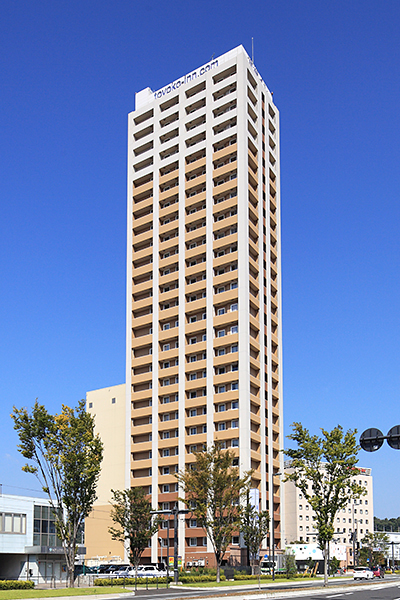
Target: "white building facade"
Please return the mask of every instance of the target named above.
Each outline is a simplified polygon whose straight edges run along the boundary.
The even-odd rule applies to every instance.
[[[347,563],[352,564],[353,544],[353,533],[356,537],[356,541],[360,542],[365,535],[374,531],[373,508],[373,482],[371,469],[359,467],[360,473],[353,479],[365,488],[365,495],[356,500],[350,499],[347,505],[336,515],[334,524],[335,528],[334,539],[337,544],[341,544],[347,546]],[[305,499],[302,493],[292,482],[288,481],[284,485],[285,511],[285,541],[287,545],[295,542],[306,544],[312,544],[317,542],[317,533],[314,522],[314,512]],[[286,473],[290,472],[289,462],[285,468]]]
[[[46,499],[11,495],[0,495],[0,579],[31,579],[36,582],[49,582],[53,580],[60,581],[66,579],[66,567],[63,550],[55,532],[55,525],[50,505]]]

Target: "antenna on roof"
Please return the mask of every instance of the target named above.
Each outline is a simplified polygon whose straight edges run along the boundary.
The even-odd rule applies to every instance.
[[[254,65],[254,40],[252,36],[252,62]]]
[[[211,60],[211,62],[214,58],[215,54],[215,51],[212,55]]]

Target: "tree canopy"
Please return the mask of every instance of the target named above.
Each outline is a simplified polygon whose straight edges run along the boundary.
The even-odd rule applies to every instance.
[[[232,451],[222,449],[218,443],[209,448],[195,453],[195,463],[186,466],[185,470],[176,475],[185,496],[181,499],[193,513],[199,524],[203,528],[213,547],[217,565],[217,581],[220,581],[220,568],[222,560],[231,541],[233,533],[239,532],[241,511],[241,501],[245,498],[250,480],[250,472],[246,473],[240,478],[239,468],[233,465],[235,456]]]
[[[357,456],[359,449],[356,439],[356,431],[349,430],[345,434],[340,424],[331,431],[321,429],[322,436],[313,435],[299,423],[292,423],[293,433],[287,437],[296,443],[298,447],[285,450],[285,454],[290,460],[284,481],[292,481],[301,492],[315,513],[315,523],[318,539],[325,556],[325,563],[324,584],[327,585],[328,571],[327,567],[328,545],[334,535],[334,520],[338,512],[347,505],[350,498],[358,498],[366,493],[365,489],[353,479],[359,472],[356,466],[358,462]]]
[[[243,537],[243,541],[248,549],[250,557],[250,561],[252,569],[252,574],[254,574],[255,566],[262,543],[268,532],[270,517],[268,511],[259,511],[259,507],[254,506],[249,500],[249,494],[247,497],[247,501],[242,510],[240,527],[240,531]],[[258,570],[258,575],[260,575],[260,570]]]
[[[64,550],[70,585],[74,585],[74,568],[78,530],[91,511],[96,497],[96,489],[103,453],[103,445],[98,435],[94,435],[94,417],[85,411],[85,401],[81,400],[75,409],[63,405],[61,413],[52,415],[36,401],[30,414],[26,408],[19,409],[14,408],[11,416],[20,441],[18,449],[24,457],[30,461],[22,468],[25,472],[34,474],[42,485],[42,489],[48,496],[55,520],[56,529]]]
[[[369,564],[370,567],[385,564],[385,556],[390,542],[389,537],[385,532],[370,532],[365,535],[361,542],[362,546],[360,550],[360,559],[363,564]]]
[[[112,527],[108,528],[112,538],[128,544],[131,564],[134,565],[136,573],[143,551],[147,548],[150,539],[158,530],[161,519],[157,516],[152,514],[152,510],[151,503],[147,497],[145,491],[140,486],[120,491],[111,489],[113,496],[111,503],[112,506],[111,515],[112,520],[119,526],[119,529]]]

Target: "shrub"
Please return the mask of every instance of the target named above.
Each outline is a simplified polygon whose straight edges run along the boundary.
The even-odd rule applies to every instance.
[[[29,589],[33,589],[35,584],[31,581],[21,580],[0,580],[0,589],[3,590]]]
[[[183,583],[207,582],[215,582],[216,580],[216,574],[217,573],[213,574],[209,574],[195,575],[183,574],[179,576],[179,581]],[[220,578],[221,582],[226,580],[225,574],[224,576],[221,572]]]

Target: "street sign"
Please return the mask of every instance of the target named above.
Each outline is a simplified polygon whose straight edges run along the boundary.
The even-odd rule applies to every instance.
[[[384,438],[383,433],[379,429],[373,428],[365,430],[362,434],[360,438],[360,444],[363,450],[370,452],[373,452],[381,448],[382,444],[383,446]]]
[[[389,431],[387,435],[387,441],[390,447],[394,449],[400,449],[400,426],[393,426]]]

